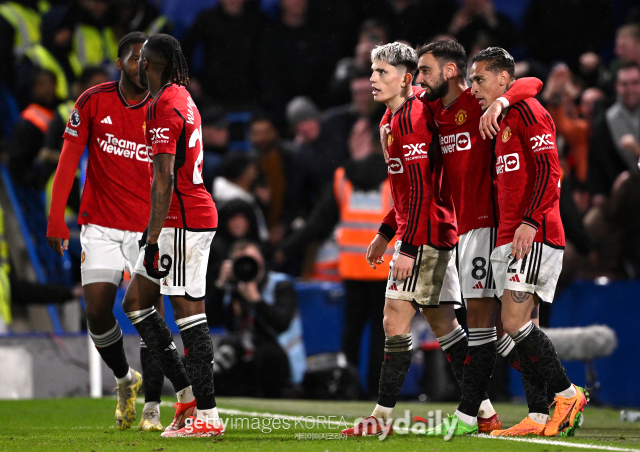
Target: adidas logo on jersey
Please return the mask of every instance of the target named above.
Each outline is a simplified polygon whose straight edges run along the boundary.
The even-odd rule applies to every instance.
[[[516,274],[510,278],[509,281],[514,282],[520,282],[520,280],[518,276],[518,274]]]
[[[481,281],[480,281],[472,288],[475,289],[482,289],[484,288]]]
[[[104,118],[101,122],[101,123],[108,124],[112,124],[112,120],[111,120],[110,116],[108,116]]]
[[[389,290],[399,291],[398,290],[396,283],[393,283],[389,288]]]

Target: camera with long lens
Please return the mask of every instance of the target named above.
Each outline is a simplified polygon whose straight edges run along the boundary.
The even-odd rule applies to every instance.
[[[232,268],[233,268],[233,275],[237,281],[248,282],[254,280],[258,276],[259,270],[259,266],[257,261],[251,257],[247,256],[243,256],[234,260]]]

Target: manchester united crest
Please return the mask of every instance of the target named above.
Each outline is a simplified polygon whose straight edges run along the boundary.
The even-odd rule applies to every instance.
[[[510,138],[511,138],[512,134],[510,127],[507,126],[504,130],[502,134],[502,141],[506,143]]]
[[[142,129],[143,127],[143,134],[146,134],[146,122],[147,121],[143,122]]]
[[[466,121],[467,117],[467,112],[464,110],[459,110],[456,114],[454,119],[457,125],[461,125]]]
[[[83,251],[81,255],[81,263],[84,263],[86,256],[85,252]]]
[[[388,137],[387,141],[387,145],[390,146],[393,142],[394,140],[392,134],[389,134]]]

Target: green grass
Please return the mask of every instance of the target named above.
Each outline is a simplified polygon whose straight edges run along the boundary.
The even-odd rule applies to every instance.
[[[289,428],[285,429],[283,420],[268,434],[256,429],[228,429],[224,438],[160,438],[158,433],[139,433],[135,428],[125,431],[116,430],[113,423],[115,400],[108,398],[96,400],[80,398],[19,401],[0,401],[0,450],[87,451],[200,451],[204,450],[299,451],[432,451],[531,451],[550,452],[587,450],[571,447],[572,444],[590,444],[598,446],[640,450],[640,423],[619,422],[619,414],[616,410],[587,407],[585,411],[585,422],[574,439],[551,438],[552,444],[537,444],[472,437],[455,438],[450,442],[418,435],[395,435],[381,442],[376,437],[304,441],[296,440],[295,433],[338,433],[343,426],[296,425],[292,420],[288,422]],[[219,409],[300,416],[336,416],[331,419],[338,422],[342,419],[350,425],[360,416],[370,414],[374,402],[333,402],[218,398]],[[455,404],[399,403],[394,412],[396,416],[404,414],[404,410],[410,410],[412,416],[428,417],[428,411],[441,409],[446,414],[455,411]],[[519,422],[526,414],[526,406],[509,404],[497,404],[497,409],[505,426]],[[169,406],[163,406],[161,410],[164,426],[170,422],[174,410]],[[263,416],[254,417],[262,424],[273,422],[273,418]],[[246,414],[235,414],[231,418],[253,418]]]

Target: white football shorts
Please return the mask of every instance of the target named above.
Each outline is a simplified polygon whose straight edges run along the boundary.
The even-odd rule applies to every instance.
[[[206,276],[211,243],[216,231],[191,231],[179,228],[163,228],[158,239],[160,262],[166,255],[172,259],[169,273],[166,277],[159,280],[149,276],[144,267],[144,248],[140,251],[134,271],[139,274],[160,285],[160,294],[172,296],[182,296],[190,300],[196,301],[204,299],[206,288]]]
[[[81,261],[81,277],[83,286],[93,283],[105,282],[119,285],[125,269],[132,273],[139,254],[138,241],[143,233],[137,232],[120,230],[91,224],[81,225],[80,239],[82,248]]]
[[[537,295],[540,300],[552,304],[557,283],[562,267],[564,249],[555,248],[542,243],[534,242],[531,252],[521,260],[517,260],[511,256],[511,243],[500,246],[493,251],[491,259],[495,273],[495,278],[497,295],[501,298],[505,289],[529,293]]]

